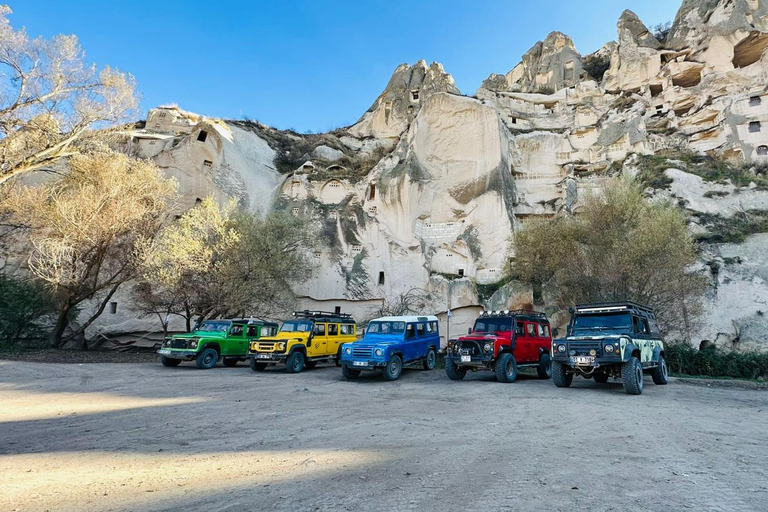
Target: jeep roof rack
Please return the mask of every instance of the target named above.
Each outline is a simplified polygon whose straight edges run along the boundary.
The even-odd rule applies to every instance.
[[[320,311],[303,310],[305,311],[295,311],[293,316],[299,318],[310,318],[314,320],[337,320],[355,322],[355,320],[351,314]]]
[[[549,322],[549,321],[545,313],[523,309],[517,309],[515,310],[509,310],[483,311],[480,315],[480,317],[520,317],[531,320]]]
[[[603,313],[623,311],[635,312],[644,316],[651,316],[655,318],[655,314],[652,308],[630,301],[618,301],[616,302],[595,303],[587,304],[577,304],[575,307],[575,313]]]
[[[250,317],[252,318],[244,318],[226,319],[229,321],[236,323],[243,323],[251,325],[278,326],[279,328],[279,324],[275,322],[267,321],[261,319]]]

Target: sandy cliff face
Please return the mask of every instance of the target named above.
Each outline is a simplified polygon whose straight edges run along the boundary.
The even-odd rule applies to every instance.
[[[583,59],[568,36],[555,31],[530,49],[510,72],[490,75],[473,97],[461,96],[452,78],[439,63],[398,66],[380,96],[355,125],[332,133],[312,136],[279,131],[258,124],[209,119],[172,108],[151,110],[145,129],[126,134],[125,149],[154,160],[180,181],[186,208],[210,193],[222,200],[233,197],[252,210],[284,209],[313,220],[326,244],[315,256],[318,267],[313,279],[296,287],[303,305],[326,308],[337,304],[364,317],[379,302],[416,288],[433,292],[436,311],[483,303],[499,309],[531,302],[532,293],[514,282],[501,287],[512,232],[529,219],[578,212],[578,198],[588,190],[599,190],[606,178],[628,167],[629,156],[691,151],[758,167],[768,162],[768,6],[766,0],[684,0],[667,40],[659,41],[633,12],[625,11],[617,23],[617,40]],[[701,323],[695,337],[728,343],[758,340],[767,333],[762,315],[768,295],[761,269],[764,235],[755,235],[742,244],[708,244],[702,251],[702,262],[721,262],[723,270],[712,278],[714,292],[705,297],[713,320]],[[670,190],[657,192],[677,197],[692,212],[726,215],[743,210],[768,208],[764,191],[702,181],[678,168]],[[743,266],[733,266],[737,254],[743,253]]]

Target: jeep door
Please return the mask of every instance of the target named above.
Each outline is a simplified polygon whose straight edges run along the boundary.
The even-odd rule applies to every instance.
[[[645,365],[653,360],[653,350],[656,343],[652,343],[649,325],[647,319],[636,316],[632,316],[633,326],[633,340],[636,346],[637,345],[641,352],[641,362]]]
[[[315,323],[313,330],[310,344],[307,347],[307,357],[318,357],[326,354],[327,339],[326,335],[327,329],[327,324],[323,323]]]
[[[413,323],[409,323],[406,325],[405,340],[402,346],[403,362],[409,361],[415,359],[414,355],[418,350],[418,345],[419,341],[417,335],[417,324]]]
[[[339,324],[328,324],[327,329],[327,342],[325,346],[325,355],[336,355],[340,341],[339,332],[340,327]]]
[[[247,340],[244,331],[244,325],[240,324],[233,324],[230,328],[225,339],[222,340],[221,355],[237,355],[246,354],[248,350]]]
[[[549,352],[551,349],[551,344],[550,329],[549,325],[540,323],[541,324],[537,324],[537,340],[535,353],[530,354],[538,360],[541,352],[544,351]]]
[[[518,363],[526,363],[538,360],[538,356],[532,355],[537,352],[537,324],[532,322],[525,322],[524,327],[524,337],[517,342],[517,350],[515,352]]]

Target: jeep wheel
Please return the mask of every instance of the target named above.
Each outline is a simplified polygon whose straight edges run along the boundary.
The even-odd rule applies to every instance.
[[[593,377],[596,383],[601,384],[606,384],[609,378],[608,374],[602,373],[598,373],[593,375]]]
[[[434,349],[430,348],[426,358],[423,363],[423,370],[430,370],[434,369],[436,362],[436,353]]]
[[[623,364],[621,368],[621,375],[624,389],[628,394],[635,395],[642,394],[644,381],[643,378],[643,370],[642,365],[636,357],[632,356],[628,362]]]
[[[316,362],[318,361],[306,361],[305,364],[305,368],[310,369],[312,369],[316,367],[318,363]]]
[[[230,358],[225,358],[223,361],[223,365],[226,367],[232,367],[236,366],[239,361],[238,359]]]
[[[301,372],[305,365],[305,356],[302,352],[298,351],[294,351],[288,358],[286,362],[286,368],[288,373],[297,373]]]
[[[251,358],[249,363],[250,367],[253,371],[262,371],[267,368],[267,363],[257,362],[255,358]]]
[[[447,376],[451,380],[461,380],[465,377],[467,372],[465,369],[457,367],[453,359],[446,359],[445,367]]]
[[[400,376],[402,372],[402,362],[401,358],[397,355],[391,356],[383,370],[383,374],[384,380],[391,381],[397,380]]]
[[[341,361],[342,353],[342,349],[341,344],[338,349],[336,357],[335,362],[336,367],[341,367],[342,365]]]
[[[161,356],[161,362],[163,366],[168,367],[175,367],[179,365],[182,361],[179,359],[175,359],[169,358],[165,356]]]
[[[358,378],[361,372],[357,370],[350,369],[348,365],[344,364],[343,366],[342,364],[342,375],[347,379],[354,379]]]
[[[203,369],[209,369],[214,367],[218,361],[219,355],[215,349],[211,348],[206,348],[196,356],[196,364],[198,368]]]
[[[659,365],[653,369],[652,374],[652,379],[655,384],[660,385],[666,385],[668,382],[668,369],[666,361],[664,356],[659,355]]]
[[[495,372],[498,381],[504,383],[510,383],[515,381],[517,376],[517,365],[514,356],[510,353],[503,353],[497,360],[495,366]]]
[[[565,388],[570,387],[572,383],[573,379],[573,374],[568,374],[566,366],[562,363],[556,361],[552,363],[552,379],[556,387]]]
[[[537,374],[540,379],[547,379],[551,378],[552,374],[552,363],[551,358],[549,354],[545,352],[541,355],[537,369]]]

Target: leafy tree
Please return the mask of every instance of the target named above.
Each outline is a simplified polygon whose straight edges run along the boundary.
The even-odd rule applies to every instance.
[[[23,186],[17,183],[2,205],[15,222],[25,227],[27,264],[31,272],[49,286],[57,307],[57,318],[50,339],[52,346],[60,346],[65,343],[64,334],[70,322],[71,312],[86,301],[96,299],[97,309],[74,333],[80,334],[99,317],[120,285],[137,276],[133,250],[137,242],[156,233],[169,210],[169,203],[176,195],[176,182],[163,177],[162,172],[150,161],[133,159],[104,148],[91,153],[74,155],[69,161],[69,172],[62,177],[37,186]]]
[[[282,315],[293,306],[295,299],[290,285],[309,276],[311,268],[308,256],[314,243],[314,237],[306,221],[281,213],[272,213],[264,219],[239,209],[233,201],[221,208],[212,197],[208,197],[173,224],[167,227],[156,240],[146,243],[141,249],[144,282],[134,294],[134,298],[146,313],[179,315],[185,318],[188,331],[193,321],[224,316],[245,316],[276,317]]]
[[[689,271],[697,256],[697,247],[688,231],[685,215],[672,204],[659,202],[650,203],[643,198],[640,186],[633,181],[618,179],[608,184],[601,195],[588,195],[575,217],[559,217],[553,220],[533,222],[514,236],[515,259],[511,269],[521,280],[538,286],[553,279],[563,305],[587,302],[633,300],[655,308],[663,329],[689,333],[692,320],[700,311],[700,298],[706,287],[706,279]]]
[[[107,67],[100,70],[94,66],[86,64],[76,36],[59,35],[50,39],[30,38],[24,29],[15,30],[10,24],[7,17],[12,11],[7,5],[0,5],[0,115],[0,186],[13,176],[36,170],[48,170],[62,158],[76,154],[90,139],[104,136],[104,132],[95,133],[89,130],[124,121],[137,106],[134,77]]]
[[[22,338],[41,335],[42,329],[41,325],[55,310],[55,305],[46,290],[37,282],[2,273],[0,273],[0,342],[13,343]]]

